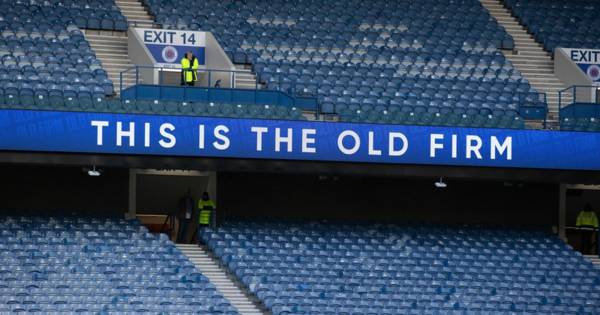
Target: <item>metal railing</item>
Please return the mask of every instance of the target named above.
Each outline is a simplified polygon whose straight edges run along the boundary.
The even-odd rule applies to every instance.
[[[559,110],[568,105],[575,103],[585,103],[596,104],[600,103],[600,86],[582,85],[574,85],[559,91]]]
[[[595,249],[596,251],[595,256],[596,254],[599,258],[600,256],[600,229],[591,227],[582,227],[566,226],[565,229],[566,230],[574,231],[579,233],[581,238],[585,237],[585,231],[593,233],[595,232],[595,238],[592,240],[587,240],[591,242],[590,247]],[[587,253],[589,254],[587,255],[595,255],[593,254]]]
[[[182,73],[180,69],[164,67],[136,65],[120,72],[119,77],[120,81],[118,90],[122,93],[124,89],[140,84],[146,84],[166,86],[183,86],[213,88],[229,88],[257,90],[263,88],[257,79],[240,84],[236,81],[243,76],[252,76],[252,73],[247,71],[233,70],[209,69],[198,69],[196,73],[197,75],[197,81],[192,85],[183,84]],[[134,74],[135,80],[132,82],[126,81],[127,74]]]

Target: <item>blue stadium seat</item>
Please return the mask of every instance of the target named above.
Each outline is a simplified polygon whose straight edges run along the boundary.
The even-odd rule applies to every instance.
[[[0,221],[3,233],[0,237],[0,247],[2,266],[0,270],[4,281],[11,281],[11,286],[0,286],[0,312],[30,312],[72,314],[79,313],[135,313],[140,312],[167,313],[206,313],[239,314],[178,249],[163,235],[153,235],[136,221],[116,219],[81,217],[37,217],[5,216]],[[160,271],[169,270],[168,274]]]
[[[566,314],[582,312],[589,315],[598,312],[600,303],[597,285],[600,281],[600,271],[556,237],[540,231],[434,226],[359,225],[307,222],[303,223],[249,222],[227,222],[217,229],[207,229],[200,234],[208,246],[274,314],[318,313],[323,314],[492,314],[516,313],[525,314],[549,313]],[[578,279],[590,279],[589,286]]]
[[[544,49],[552,53],[556,47],[582,47],[590,49],[600,48],[600,43],[594,38],[595,30],[595,18],[592,12],[594,13],[596,2],[588,0],[565,3],[556,3],[540,0],[531,0],[527,1],[519,0],[508,0],[503,3],[533,35],[536,40],[542,44]]]

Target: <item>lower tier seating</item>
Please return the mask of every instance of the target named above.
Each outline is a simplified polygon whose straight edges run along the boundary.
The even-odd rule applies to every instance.
[[[182,115],[239,118],[296,120],[306,120],[300,109],[293,107],[273,105],[241,104],[210,102],[196,102],[192,103],[172,101],[144,100],[127,100],[96,98],[86,98],[38,97],[14,95],[0,95],[0,109],[21,109],[121,113],[129,113],[167,115]],[[339,118],[341,122],[417,125],[447,126],[491,128],[506,128],[521,129],[525,128],[523,119],[516,115],[503,115],[475,110],[447,109],[422,111],[418,108],[403,107],[386,110],[343,110]]]
[[[340,120],[346,122],[392,124],[415,125],[444,126],[457,127],[492,128],[500,128],[523,129],[525,128],[524,120],[516,114],[511,115],[494,113],[490,111],[486,111],[443,108],[444,109],[431,108],[427,109],[419,108],[402,107],[376,110],[359,110],[353,111],[347,110],[341,111]]]
[[[593,117],[584,117],[576,118],[571,117],[567,118],[562,118],[560,124],[561,130],[570,131],[579,131],[596,132],[600,132],[600,119]]]
[[[233,222],[212,230],[207,228],[201,235],[211,249],[274,314],[535,314],[600,314],[600,273],[586,260],[555,236],[541,232],[531,231],[453,227],[398,226],[390,225],[351,225],[316,223],[285,223]]]
[[[136,221],[127,221],[120,219],[37,217],[6,216],[0,218],[0,313],[27,312],[46,314],[135,314],[139,313],[170,314],[237,314],[236,310],[217,291],[215,287],[164,235],[158,236],[151,234]]]
[[[220,117],[243,118],[278,119],[291,120],[305,120],[300,109],[292,107],[273,105],[239,104],[212,102],[188,102],[145,100],[128,100],[97,98],[51,98],[11,95],[0,96],[0,109],[20,109],[97,112],[132,114],[180,115]]]

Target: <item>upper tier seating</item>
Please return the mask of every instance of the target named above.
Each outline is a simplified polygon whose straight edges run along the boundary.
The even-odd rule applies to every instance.
[[[239,222],[227,224],[214,230],[207,229],[201,235],[211,249],[274,314],[561,314],[600,314],[600,271],[556,237],[542,232],[459,227],[440,227],[377,225],[341,225],[314,223],[276,223]]]
[[[552,53],[556,47],[571,48],[585,48],[589,49],[600,48],[600,42],[597,37],[597,30],[600,26],[600,22],[597,17],[600,12],[600,2],[593,0],[579,0],[563,1],[541,0],[505,0],[504,3],[527,29],[531,32],[537,41],[543,44],[544,49]]]
[[[118,6],[111,0],[38,0],[0,0],[0,12],[2,12],[2,17],[3,25],[9,24],[9,26],[15,29],[22,27],[27,31],[30,24],[36,24],[42,31],[56,27],[64,28],[71,24],[83,29],[109,30],[126,31],[128,26],[126,18],[122,14]]]
[[[545,106],[533,88],[500,52],[499,48],[513,48],[513,40],[497,23],[477,0],[373,1],[346,0],[325,1],[319,0],[291,1],[224,1],[144,0],[156,18],[166,28],[210,30],[236,63],[251,63],[260,80],[270,88],[318,97],[323,111],[349,115],[374,111],[378,113],[396,107],[420,117],[422,112],[435,111],[445,115],[444,109],[475,110],[482,116],[518,115],[520,106]]]
[[[159,237],[150,233],[136,222],[118,219],[68,218],[16,217],[0,217],[0,313],[31,312],[46,314],[131,314],[143,312],[149,313],[194,314],[237,314],[234,308],[216,290],[213,284],[195,269],[194,265],[163,235]]]
[[[1,0],[0,5],[0,76],[1,87],[6,90],[16,90],[30,95],[37,91],[51,92],[69,97],[78,94],[101,96],[114,94],[113,84],[78,27],[104,29],[114,29],[116,24],[120,29],[127,30],[127,24],[125,19],[113,2],[89,0],[81,1],[23,1]]]

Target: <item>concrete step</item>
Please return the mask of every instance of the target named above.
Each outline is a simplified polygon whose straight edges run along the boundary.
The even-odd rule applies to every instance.
[[[129,21],[130,20],[152,21],[152,17],[145,13],[141,14],[139,14],[133,13],[135,14],[125,14]]]
[[[105,43],[107,44],[99,43],[101,44],[96,43],[89,45],[94,49],[105,49],[103,50],[112,49],[122,51],[127,51],[128,47],[127,45],[117,44],[113,44]]]
[[[103,58],[110,59],[112,58],[117,59],[121,59],[123,56],[123,54],[115,53],[97,52],[96,55],[99,58]],[[127,58],[129,57],[124,57]]]
[[[122,12],[134,12],[147,13],[147,12],[144,7],[131,4],[120,4],[119,7],[120,8]]]
[[[102,60],[102,64],[105,65],[119,66],[127,68],[133,67],[133,65],[129,59],[128,58],[118,59],[114,59],[110,58],[112,59],[106,59]]]
[[[134,20],[128,19],[128,23],[131,25],[143,26],[144,27],[149,27],[154,25],[154,23],[153,21],[141,20]]]
[[[112,35],[98,34],[87,34],[84,36],[91,38],[99,40],[105,39],[116,40],[121,39],[125,41],[127,40],[127,33],[125,32],[120,32]],[[120,35],[122,36],[117,36]]]
[[[87,36],[88,40],[92,41],[96,44],[122,44],[127,45],[128,43],[128,38],[126,37],[119,37],[113,36],[111,39],[111,36],[98,36],[91,35]]]
[[[87,39],[93,43],[97,45],[113,44],[114,45],[127,45],[128,41],[127,37],[116,37],[116,36],[111,38],[110,36],[88,36]]]
[[[254,301],[249,298],[247,290],[244,292],[232,279],[230,275],[219,265],[218,261],[207,252],[205,248],[201,248],[196,245],[184,244],[177,244],[177,247],[185,254],[201,273],[207,277],[215,286],[220,293],[237,309],[240,314],[245,315],[261,315],[265,314]]]

